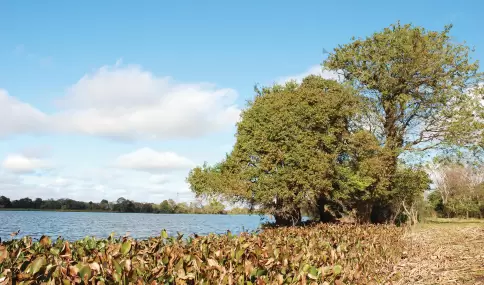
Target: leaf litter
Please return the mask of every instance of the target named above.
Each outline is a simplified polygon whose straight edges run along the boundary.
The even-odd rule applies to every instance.
[[[400,276],[399,280],[393,283],[397,285],[406,284],[413,284],[417,285],[422,284],[460,284],[465,285],[469,284],[477,285],[484,284],[484,223],[431,223],[418,226],[411,229],[406,233],[404,238],[407,244],[407,251],[402,257],[401,261],[395,266],[394,272]]]

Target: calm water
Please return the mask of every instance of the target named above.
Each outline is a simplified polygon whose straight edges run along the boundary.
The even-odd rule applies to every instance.
[[[135,238],[145,238],[151,236],[159,235],[162,229],[166,229],[169,234],[175,234],[179,232],[186,234],[193,234],[223,233],[230,229],[234,234],[243,231],[255,231],[263,221],[259,215],[200,215],[178,214],[100,213],[76,212],[17,211],[0,211],[0,237],[4,240],[10,239],[10,233],[20,230],[19,236],[28,235],[38,238],[43,235],[48,235],[54,238],[61,236],[70,240],[80,239],[86,236],[94,236],[100,238],[106,238],[114,231],[117,237],[128,233]]]

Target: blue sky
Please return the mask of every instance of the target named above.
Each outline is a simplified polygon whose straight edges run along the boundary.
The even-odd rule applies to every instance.
[[[139,201],[160,202],[167,197],[189,202],[193,197],[184,181],[190,167],[207,161],[214,162],[222,158],[234,142],[235,122],[246,101],[252,98],[254,84],[268,84],[319,72],[318,66],[324,58],[322,52],[348,42],[352,36],[364,37],[397,21],[423,26],[428,29],[442,30],[445,24],[454,24],[453,39],[475,47],[474,58],[482,60],[484,56],[482,1],[465,1],[466,5],[458,5],[453,1],[348,1],[59,1],[0,1],[0,194],[15,198],[27,196],[46,198],[68,197],[85,201],[114,200],[121,196]]]

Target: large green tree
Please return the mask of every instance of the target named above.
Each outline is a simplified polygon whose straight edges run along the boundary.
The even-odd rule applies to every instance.
[[[341,73],[347,82],[353,86],[366,104],[360,123],[364,127],[372,131],[383,146],[383,156],[379,159],[385,166],[389,181],[387,185],[389,193],[395,185],[399,157],[406,152],[422,152],[432,149],[454,147],[461,149],[465,147],[476,147],[483,142],[484,117],[482,102],[482,91],[479,87],[483,77],[478,71],[478,62],[471,59],[469,47],[454,42],[449,35],[451,27],[447,27],[441,32],[429,31],[419,27],[397,23],[364,39],[355,39],[350,43],[337,47],[324,63],[325,67]]]
[[[205,165],[192,170],[188,178],[193,191],[199,196],[222,196],[239,202],[243,201],[259,207],[266,212],[273,214],[277,224],[284,225],[293,224],[301,221],[301,208],[319,207],[324,213],[325,204],[344,196],[348,188],[340,176],[345,174],[338,166],[338,161],[344,161],[344,143],[350,134],[352,120],[359,108],[359,102],[352,90],[336,82],[315,76],[309,76],[300,84],[292,82],[258,90],[255,98],[242,113],[241,120],[237,126],[236,143],[233,150],[222,163],[212,166]]]

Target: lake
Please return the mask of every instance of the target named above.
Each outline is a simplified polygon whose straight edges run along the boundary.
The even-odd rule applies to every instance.
[[[27,235],[38,238],[44,235],[48,235],[55,239],[59,236],[69,240],[74,240],[90,236],[94,236],[98,238],[106,238],[114,231],[118,237],[127,234],[135,238],[146,238],[150,236],[158,236],[163,228],[170,234],[175,235],[178,231],[186,235],[196,233],[202,235],[210,233],[225,233],[228,229],[233,233],[239,233],[243,231],[253,231],[258,229],[262,222],[267,221],[266,217],[263,221],[260,215],[240,215],[166,214],[115,213],[71,212],[27,211],[0,211],[0,237],[4,240],[8,240],[11,233],[20,230],[19,236]]]

